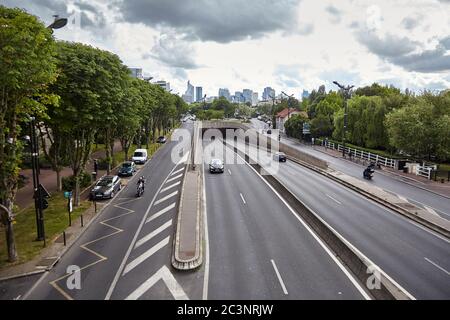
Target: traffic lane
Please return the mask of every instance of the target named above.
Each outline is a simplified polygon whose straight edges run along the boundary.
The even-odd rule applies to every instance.
[[[372,184],[406,198],[418,202],[422,207],[427,206],[435,210],[443,218],[449,219],[450,215],[450,201],[446,198],[434,193],[429,192],[416,187],[412,186],[397,179],[383,174],[377,174],[377,170],[375,176],[371,183]],[[362,173],[365,167],[361,165],[345,160],[333,157],[322,152],[315,150],[309,147],[286,139],[282,142],[326,161],[329,162],[331,168],[342,172],[353,177],[363,180]]]
[[[30,299],[62,299],[69,298],[54,288],[50,282],[65,276],[68,266],[75,265],[81,268],[89,266],[81,272],[82,290],[73,290],[67,295],[76,299],[103,299],[122,258],[126,251],[134,233],[154,194],[171,169],[173,165],[170,159],[172,148],[176,143],[168,143],[159,150],[152,159],[131,181],[129,186],[113,199],[111,204],[101,213],[86,231],[76,242],[56,266],[49,273],[46,278],[30,295]],[[135,187],[134,182],[139,175],[145,175],[147,179],[146,191],[143,197],[135,198]],[[65,278],[56,283],[61,287],[65,287]],[[90,243],[85,250],[79,246]]]
[[[1,281],[0,284],[0,300],[19,300],[31,289],[34,284],[42,275],[42,272],[38,274],[32,275],[13,279]]]
[[[450,271],[450,244],[406,219],[372,202],[332,181],[294,163],[289,161],[281,166],[277,177],[302,200],[342,235],[416,297],[420,299],[441,298],[450,298],[449,276],[444,272],[440,271],[424,258],[434,261],[438,261],[443,268]]]
[[[222,175],[213,175],[206,172],[206,189],[210,251],[210,274],[209,290],[211,299],[362,299],[361,294],[337,265],[314,238],[264,182],[245,164],[227,165],[227,171]],[[282,281],[285,285],[288,295],[283,291]]]

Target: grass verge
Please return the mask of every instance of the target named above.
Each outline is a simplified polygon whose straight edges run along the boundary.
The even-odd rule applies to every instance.
[[[7,250],[5,240],[5,232],[4,228],[0,229],[0,269],[6,267],[21,264],[30,261],[40,253],[43,248],[43,242],[39,242],[35,241],[36,237],[36,220],[34,204],[24,210],[16,216],[14,227],[16,246],[19,258],[14,264],[7,261]],[[50,206],[44,212],[46,240],[47,238],[47,245],[51,245],[50,241],[63,232],[68,226],[67,199],[64,198],[63,193],[54,193],[48,201]],[[76,219],[92,205],[89,201],[82,201],[79,207],[74,209],[72,213],[72,222]]]

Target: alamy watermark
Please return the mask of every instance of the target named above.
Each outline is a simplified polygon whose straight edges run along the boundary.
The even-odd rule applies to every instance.
[[[79,266],[73,265],[71,265],[67,267],[66,273],[69,275],[66,281],[66,285],[69,290],[81,290],[81,270]]]

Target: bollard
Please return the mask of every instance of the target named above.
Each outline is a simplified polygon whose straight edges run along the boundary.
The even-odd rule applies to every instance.
[[[81,227],[84,227],[83,215],[81,215]]]
[[[63,241],[65,247],[66,245],[66,234],[64,230],[63,232]]]

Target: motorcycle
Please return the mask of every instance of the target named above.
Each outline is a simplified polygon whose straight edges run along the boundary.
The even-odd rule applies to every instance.
[[[143,195],[145,188],[145,180],[141,178],[138,183],[137,186],[136,198],[137,197],[141,197]]]
[[[371,180],[373,177],[373,175],[375,171],[373,167],[374,166],[370,166],[368,167],[364,170],[363,175],[364,179],[369,180]]]

